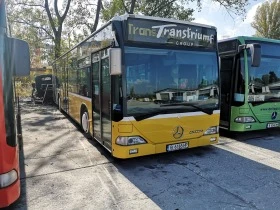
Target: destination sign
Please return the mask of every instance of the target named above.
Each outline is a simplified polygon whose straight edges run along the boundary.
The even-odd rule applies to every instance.
[[[212,28],[209,28],[187,24],[158,21],[153,20],[133,19],[129,18],[127,23],[128,41],[152,43],[190,47],[198,47],[211,48],[216,49],[217,40],[216,29]]]
[[[226,41],[218,43],[218,48],[219,52],[226,52],[233,51],[237,51],[238,43],[236,39],[234,40]]]

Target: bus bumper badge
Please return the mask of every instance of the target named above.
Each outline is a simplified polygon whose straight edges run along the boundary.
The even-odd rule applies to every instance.
[[[178,126],[174,128],[173,131],[173,136],[176,140],[177,139],[181,138],[184,132],[184,129],[180,126]]]

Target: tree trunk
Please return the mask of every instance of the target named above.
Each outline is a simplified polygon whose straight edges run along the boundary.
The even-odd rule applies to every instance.
[[[132,0],[131,3],[131,7],[129,13],[129,14],[133,14],[134,12],[136,0]]]

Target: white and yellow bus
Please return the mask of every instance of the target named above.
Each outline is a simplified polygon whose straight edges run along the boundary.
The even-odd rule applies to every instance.
[[[59,79],[54,81],[55,100],[59,108],[65,112],[78,123],[86,134],[91,136],[108,150],[116,158],[128,158],[172,151],[213,144],[218,142],[220,107],[218,62],[217,39],[217,33],[215,27],[171,19],[132,15],[122,15],[114,18],[54,62],[53,74]]]

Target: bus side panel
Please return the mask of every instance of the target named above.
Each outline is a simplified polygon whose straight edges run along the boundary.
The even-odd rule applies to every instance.
[[[86,107],[88,111],[90,124],[90,131],[92,134],[92,109],[91,100],[92,99],[81,96],[77,95],[79,94],[70,93],[69,91],[69,115],[76,121],[80,124],[81,113],[80,113],[82,105],[84,104]]]
[[[9,172],[14,169],[17,171],[19,178],[19,170],[18,166],[19,164],[18,147],[12,147],[7,145],[6,140],[5,118],[4,111],[3,91],[2,76],[2,69],[0,65],[0,174],[3,174]],[[20,194],[20,182],[18,178],[17,181],[13,184],[3,189],[0,189],[0,208],[7,206],[14,202],[16,200],[17,200]]]

